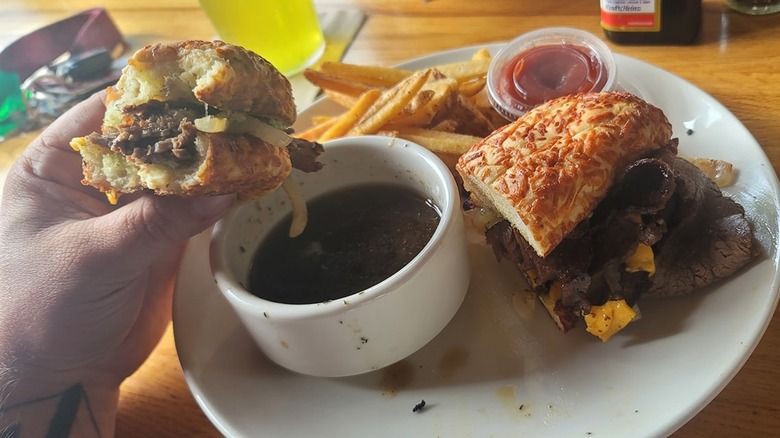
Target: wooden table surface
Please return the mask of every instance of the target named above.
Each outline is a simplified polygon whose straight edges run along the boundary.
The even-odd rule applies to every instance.
[[[357,7],[367,13],[367,20],[345,57],[345,61],[368,64],[390,65],[406,59],[461,46],[507,40],[526,31],[545,26],[572,26],[600,35],[598,2],[594,0],[568,0],[561,2],[530,0],[316,0],[319,10],[337,7]],[[704,0],[703,27],[699,41],[695,45],[674,47],[609,45],[617,52],[652,63],[692,82],[724,104],[745,124],[765,150],[777,172],[780,167],[780,14],[756,18],[728,11],[723,0]],[[211,437],[220,435],[196,404],[184,380],[175,350],[173,333],[170,327],[157,349],[139,371],[123,384],[116,433],[121,437]],[[680,437],[774,436],[780,434],[780,318],[776,315],[759,345],[744,367],[719,396],[673,436]],[[195,0],[138,0],[131,2],[110,0],[103,2],[120,28],[130,41],[211,38],[216,34]],[[5,0],[0,5],[0,48],[28,31],[95,5],[87,0]],[[0,143],[0,173],[32,137],[28,135]]]

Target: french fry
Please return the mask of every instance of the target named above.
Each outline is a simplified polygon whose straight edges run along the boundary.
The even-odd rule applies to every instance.
[[[319,125],[323,123],[327,122],[334,118],[333,116],[327,116],[321,115],[319,116],[314,116],[311,118],[313,126],[314,125]]]
[[[334,117],[322,123],[314,125],[308,129],[300,133],[293,134],[295,135],[293,136],[304,139],[311,141],[317,141],[324,132],[328,130],[331,126],[335,124],[339,117]]]
[[[491,107],[487,91],[484,87],[481,91],[474,95],[470,96],[469,95],[471,103],[480,109]]]
[[[315,69],[308,69],[303,73],[309,81],[322,89],[328,98],[347,110],[333,118],[316,118],[313,126],[298,136],[311,140],[324,141],[344,136],[378,134],[403,138],[420,144],[442,157],[446,157],[452,164],[475,143],[498,127],[508,123],[491,107],[486,91],[487,71],[493,55],[485,48],[475,51],[470,59],[413,71],[389,67],[367,66],[337,62],[325,62]]]
[[[483,59],[492,60],[492,56],[487,48],[481,48],[475,52],[472,56],[471,60],[485,60]]]
[[[459,123],[456,121],[451,119],[447,119],[442,121],[435,125],[430,128],[431,130],[438,131],[454,133],[457,131]]]
[[[405,130],[399,131],[398,136],[419,144],[436,153],[461,155],[469,150],[474,144],[482,139],[481,137],[419,128],[410,128]]]
[[[458,86],[454,79],[441,76],[437,79],[429,79],[418,94],[427,97],[422,103],[424,104],[415,106],[417,98],[413,99],[403,110],[403,111],[388,123],[392,125],[405,126],[424,127],[429,126],[432,122],[446,106]]]
[[[412,115],[416,113],[433,99],[436,94],[434,90],[430,89],[426,89],[424,84],[423,88],[411,99],[411,100],[402,110],[401,115],[404,116]]]
[[[470,103],[486,118],[490,121],[493,127],[497,128],[508,123],[507,119],[500,115],[491,104],[489,100],[487,90],[484,89],[475,95],[469,98]]]
[[[473,59],[471,60],[441,65],[440,65],[435,68],[446,76],[454,79],[461,83],[471,79],[478,78],[486,75],[490,63],[490,59]]]
[[[339,93],[356,97],[369,89],[375,88],[369,85],[353,81],[333,75],[328,74],[312,69],[306,69],[303,73],[305,78],[315,85],[325,90],[330,90]]]
[[[459,84],[458,91],[463,95],[469,97],[473,96],[480,92],[485,86],[487,78],[485,76],[481,77],[470,79]]]
[[[447,118],[454,120],[459,123],[458,133],[483,137],[494,131],[496,127],[467,97],[455,92],[445,112]],[[434,120],[435,123],[440,120]]]
[[[355,95],[347,94],[328,89],[323,90],[327,97],[339,105],[347,109],[352,107],[358,101],[359,95]]]
[[[326,131],[320,136],[319,141],[324,141],[343,136],[352,129],[371,107],[374,103],[383,93],[378,89],[371,89],[362,94],[354,105],[348,111],[341,115],[335,123]]]
[[[376,132],[393,117],[402,111],[402,110],[427,81],[431,74],[431,68],[426,70],[418,71],[391,88],[383,91],[381,96],[374,103],[354,127],[347,132],[347,135],[353,136],[371,134]]]
[[[389,137],[398,137],[399,132],[396,130],[386,130],[384,129],[377,132],[376,135],[379,135]]]
[[[369,66],[337,62],[323,62],[316,71],[326,78],[339,78],[353,83],[380,88],[390,88],[411,75],[413,71],[391,67]],[[482,48],[474,53],[470,61],[445,64],[433,68],[438,68],[446,75],[454,78],[460,82],[466,80],[486,75],[488,66],[492,57],[488,49]],[[327,79],[320,79],[317,74],[309,73],[314,79],[323,82]]]
[[[335,76],[348,79],[365,84],[371,85],[378,88],[389,88],[411,75],[412,71],[386,67],[357,65],[338,62],[325,62],[319,66],[319,71]]]

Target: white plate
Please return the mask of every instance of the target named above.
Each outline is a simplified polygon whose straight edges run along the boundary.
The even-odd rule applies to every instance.
[[[743,204],[754,223],[768,255],[725,283],[687,297],[641,303],[643,317],[605,344],[580,330],[563,336],[539,305],[534,309],[512,303],[519,275],[513,267],[496,263],[491,251],[475,238],[471,246],[473,279],[466,301],[452,323],[433,341],[411,357],[389,368],[357,377],[328,379],[305,377],[281,369],[262,356],[214,286],[208,264],[208,234],[193,238],[186,252],[173,306],[176,345],[187,382],[200,406],[220,431],[229,436],[490,437],[524,436],[543,437],[579,436],[583,437],[666,436],[701,410],[736,374],[761,338],[776,307],[778,296],[778,181],[769,162],[754,138],[728,110],[700,89],[661,69],[624,56],[617,57],[621,85],[662,108],[673,123],[682,154],[729,160],[739,169],[738,183],[725,191]],[[404,66],[414,68],[468,58],[477,48],[469,47],[414,60]],[[333,112],[338,108],[328,101],[318,101],[299,116],[303,124],[313,115]],[[426,409],[413,414],[412,408],[424,398]]]

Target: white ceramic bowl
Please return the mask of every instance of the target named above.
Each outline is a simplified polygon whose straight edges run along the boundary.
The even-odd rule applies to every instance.
[[[430,151],[406,140],[377,136],[364,136],[331,141],[324,144],[325,150],[320,159],[325,165],[320,171],[306,174],[295,170],[293,177],[307,200],[337,189],[368,182],[386,182],[406,186],[431,199],[441,212],[441,220],[430,241],[412,261],[389,278],[368,289],[341,299],[313,304],[284,304],[261,299],[246,290],[250,267],[256,249],[269,231],[290,212],[290,202],[282,189],[255,201],[236,208],[215,226],[210,247],[210,263],[217,285],[263,352],[271,359],[286,368],[304,374],[329,377],[353,375],[379,369],[412,354],[431,340],[447,325],[462,303],[470,280],[470,269],[458,188],[448,168]]]

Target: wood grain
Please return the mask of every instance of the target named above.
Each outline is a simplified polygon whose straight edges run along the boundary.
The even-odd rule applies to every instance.
[[[546,26],[572,26],[600,35],[597,1],[589,0],[568,0],[564,2],[549,2],[534,0],[396,0],[316,0],[317,8],[355,7],[363,10],[369,17],[346,56],[348,62],[387,65],[442,50],[508,40],[524,32]],[[777,172],[780,167],[780,14],[761,17],[746,16],[727,10],[724,0],[704,0],[703,26],[700,39],[691,46],[621,46],[609,43],[614,51],[654,64],[688,80],[719,100],[741,120],[761,144]],[[220,435],[196,404],[185,383],[175,349],[170,328],[148,361],[124,383],[117,422],[117,437],[214,437]],[[775,316],[760,344],[740,372],[713,401],[673,436],[677,438],[752,436],[777,436],[780,431],[780,317]],[[132,2],[110,0],[102,2],[130,41],[211,38],[216,34],[195,0],[140,0]],[[4,46],[26,32],[94,5],[91,1],[6,0],[0,4],[0,46]],[[0,180],[11,161],[33,137],[29,134],[0,144]]]

